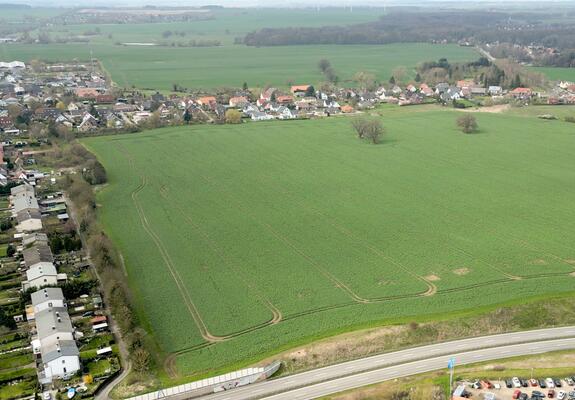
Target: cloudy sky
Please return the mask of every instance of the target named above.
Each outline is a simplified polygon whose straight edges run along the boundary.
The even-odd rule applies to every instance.
[[[27,4],[35,6],[93,6],[97,5],[116,6],[133,6],[148,5],[197,6],[209,4],[214,4],[232,7],[250,6],[271,7],[283,7],[304,6],[311,7],[319,5],[337,5],[341,6],[358,5],[383,6],[384,4],[389,5],[415,5],[424,5],[436,2],[457,2],[461,0],[166,0],[162,1],[156,0],[0,0],[0,3],[8,3]],[[497,1],[493,0],[472,0],[473,2],[490,4],[502,4],[501,0]],[[575,0],[554,0],[557,2],[575,2]],[[518,2],[526,0],[502,0],[506,2]],[[527,0],[533,2],[538,0]],[[552,3],[549,0],[545,3]]]

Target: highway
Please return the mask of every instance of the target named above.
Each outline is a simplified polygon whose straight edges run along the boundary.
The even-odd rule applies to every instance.
[[[387,353],[351,361],[296,374],[202,397],[206,400],[248,400],[255,399],[286,400],[311,399],[388,380],[446,368],[449,357],[455,357],[458,365],[499,359],[517,356],[543,353],[553,351],[575,349],[575,327],[563,327],[479,337],[436,344]],[[174,400],[189,398],[184,395],[169,397]]]

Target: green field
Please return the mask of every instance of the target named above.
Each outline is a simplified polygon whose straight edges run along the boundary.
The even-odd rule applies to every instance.
[[[11,44],[0,46],[0,60],[28,60],[37,59],[58,62],[66,60],[90,60],[90,54],[101,61],[116,83],[122,86],[134,86],[145,89],[170,90],[174,84],[189,88],[239,87],[246,81],[250,87],[263,87],[267,85],[286,87],[290,81],[296,84],[318,84],[324,80],[318,69],[318,61],[323,58],[329,59],[338,76],[344,81],[349,80],[359,71],[371,72],[384,82],[388,81],[394,68],[401,66],[406,67],[409,75],[415,76],[413,70],[418,63],[444,57],[454,62],[474,60],[479,56],[473,49],[450,45],[412,44],[395,44],[379,46],[290,46],[257,48],[234,44],[235,39],[255,30],[268,27],[295,26],[299,27],[350,24],[373,21],[384,12],[379,9],[360,9],[353,11],[335,8],[322,10],[235,9],[215,11],[212,20],[168,23],[59,25],[50,28],[49,33],[53,39],[99,30],[99,34],[89,36],[90,43],[78,43],[38,45]],[[190,48],[123,46],[117,43],[158,43],[164,40],[162,35],[164,31],[184,32],[185,36],[170,36],[166,41],[219,40],[223,46],[204,48]]]
[[[58,61],[75,59],[86,60],[90,58],[90,50],[101,61],[116,83],[122,86],[135,86],[139,88],[169,90],[174,83],[191,88],[240,87],[244,81],[252,87],[263,87],[267,85],[286,87],[288,82],[317,84],[323,80],[317,65],[322,58],[329,59],[343,81],[351,79],[357,71],[371,72],[384,81],[388,80],[394,68],[404,66],[413,69],[418,63],[443,57],[453,61],[473,60],[477,55],[472,49],[450,45],[412,44],[394,44],[378,46],[361,45],[353,46],[298,46],[258,48],[234,45],[208,48],[131,47],[102,44],[89,46],[81,44],[54,44],[50,45],[0,45],[0,59],[11,59],[27,60],[36,59]]]
[[[543,74],[548,78],[552,80],[562,81],[575,81],[575,68],[569,68],[547,67],[533,67],[532,69]]]
[[[347,118],[246,124],[239,126],[202,126],[160,129],[135,135],[93,138],[83,141],[106,166],[111,184],[99,194],[102,223],[125,257],[129,282],[142,317],[163,351],[177,354],[175,364],[183,375],[248,363],[301,342],[354,328],[488,306],[573,290],[575,263],[573,212],[575,134],[571,124],[522,116],[477,114],[481,133],[466,136],[455,129],[456,113],[448,111],[415,112],[397,108],[383,114],[388,135],[377,147],[357,140]]]

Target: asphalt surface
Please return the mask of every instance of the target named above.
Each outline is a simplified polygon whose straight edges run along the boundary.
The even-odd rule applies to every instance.
[[[454,357],[459,365],[486,361],[518,356],[543,353],[553,351],[575,349],[575,327],[562,327],[473,338],[418,347],[374,356],[347,362],[246,386],[200,398],[207,400],[242,400],[261,399],[286,400],[311,399],[388,380],[446,368],[449,358]],[[183,395],[170,398],[172,400],[181,400],[190,397]]]

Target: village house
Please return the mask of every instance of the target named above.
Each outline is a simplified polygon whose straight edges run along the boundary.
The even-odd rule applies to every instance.
[[[201,97],[197,99],[196,103],[200,106],[209,109],[215,109],[217,102],[216,98],[213,96],[204,96],[206,97]]]
[[[532,89],[528,88],[518,87],[509,92],[509,95],[515,99],[526,100],[530,99],[533,95]]]
[[[264,101],[269,102],[275,100],[277,89],[275,88],[268,88],[261,93],[259,98]]]
[[[291,90],[290,88],[291,93],[295,96],[302,97],[304,97],[311,87],[311,85],[294,85],[296,86],[291,86]]]
[[[287,95],[280,95],[276,97],[276,102],[281,105],[287,105],[292,104],[294,100],[293,96]]]
[[[42,226],[41,213],[36,209],[26,209],[17,213],[16,218],[17,225],[16,226],[16,230],[21,233],[26,232],[32,232],[42,230]]]
[[[250,101],[244,96],[238,96],[234,97],[229,98],[229,106],[235,108],[243,108]]]
[[[22,253],[25,265],[27,268],[31,268],[40,263],[53,263],[54,259],[50,248],[47,244],[39,243],[25,249],[24,249]]]
[[[38,289],[44,286],[56,286],[58,283],[58,274],[55,267],[52,263],[38,263],[26,271],[27,280],[22,283],[23,290],[31,289]]]
[[[38,313],[44,310],[52,308],[62,308],[66,307],[66,302],[61,288],[57,288],[47,287],[49,288],[44,288],[31,294],[31,298],[34,311],[34,313]]]

